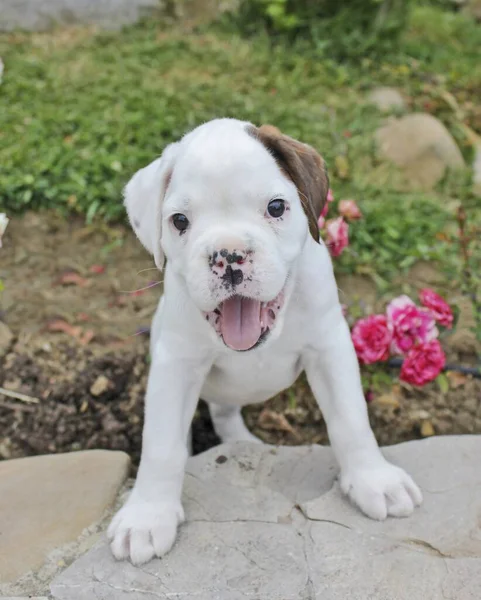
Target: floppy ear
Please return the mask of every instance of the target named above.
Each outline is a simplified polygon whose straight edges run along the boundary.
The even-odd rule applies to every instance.
[[[162,205],[172,174],[173,167],[178,148],[178,143],[168,145],[161,156],[146,167],[140,170],[133,176],[124,189],[124,202],[131,225],[137,236],[143,245],[154,257],[155,263],[158,269],[162,270],[164,262],[164,257],[161,245]]]
[[[283,134],[279,129],[270,125],[263,125],[259,128],[253,127],[248,131],[260,141],[273,156],[281,169],[291,179],[298,189],[303,209],[307,217],[311,236],[319,242],[319,234],[318,219],[326,202],[329,188],[329,181],[324,160],[312,147]]]

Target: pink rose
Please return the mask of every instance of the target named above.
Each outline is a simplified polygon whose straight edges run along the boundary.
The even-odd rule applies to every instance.
[[[425,288],[420,291],[419,295],[421,303],[424,307],[426,307],[436,321],[441,325],[447,328],[451,328],[453,323],[453,314],[451,308],[445,300],[431,289]]]
[[[409,352],[403,362],[400,375],[400,379],[406,382],[414,385],[421,386],[435,379],[445,366],[446,358],[441,346],[438,340],[431,340],[431,341],[414,346]]]
[[[327,200],[325,205],[324,206],[320,216],[318,220],[318,225],[319,229],[321,229],[325,226],[326,222],[325,218],[327,215],[329,207],[329,203],[332,203],[334,200],[334,196],[332,190],[329,188],[326,200]]]
[[[418,308],[412,300],[407,295],[403,295],[391,301],[387,308],[387,317],[390,329],[392,333],[391,351],[395,354],[405,354],[416,344],[429,342],[437,337],[438,333],[433,316],[425,309]]]
[[[326,203],[323,208],[319,218],[318,221],[318,225],[319,229],[322,229],[324,227],[325,223],[325,217],[327,216],[329,205],[328,207],[328,203]]]
[[[352,338],[359,361],[364,364],[369,364],[385,360],[389,357],[389,351],[392,335],[388,325],[387,318],[383,315],[372,315],[357,321],[352,330]]]
[[[345,217],[348,220],[354,220],[362,218],[362,214],[358,206],[354,200],[341,200],[339,203],[338,209],[341,216]]]
[[[348,237],[348,225],[344,220],[342,216],[335,219],[328,220],[326,224],[327,238],[327,245],[332,256],[336,257],[340,255],[349,242]]]

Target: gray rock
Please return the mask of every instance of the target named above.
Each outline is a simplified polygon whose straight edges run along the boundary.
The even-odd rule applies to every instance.
[[[479,466],[481,436],[455,436],[412,442],[384,449],[388,458],[411,472],[423,489],[426,503],[409,519],[389,519],[382,523],[369,520],[343,498],[335,481],[336,469],[331,450],[320,447],[274,448],[252,444],[221,446],[189,460],[184,492],[187,520],[171,553],[140,568],[113,559],[105,540],[84,555],[53,581],[51,591],[55,600],[159,600],[366,600],[438,600],[445,597],[454,600],[478,600],[481,596],[481,531],[478,524],[481,507],[481,470]],[[216,461],[222,454],[227,460]]]
[[[107,29],[115,29],[136,22],[142,17],[152,14],[159,5],[159,0],[1,0],[0,23],[0,31],[8,31],[19,29],[34,31],[46,30],[56,25],[71,25],[75,24],[88,25],[94,24]]]
[[[452,136],[441,122],[430,114],[416,113],[397,119],[392,119],[375,133],[381,155],[390,161],[404,172],[405,178],[412,188],[431,189],[443,178],[447,168],[457,169],[465,167],[461,153]]]
[[[381,87],[375,89],[369,94],[368,99],[369,103],[373,104],[383,112],[387,112],[395,110],[402,110],[406,106],[403,98],[399,91],[393,88],[387,87]]]
[[[41,567],[51,553],[60,547],[77,539],[86,528],[101,520],[109,506],[114,503],[118,492],[127,475],[130,459],[125,453],[99,450],[17,459],[0,462],[0,534],[1,548],[9,550],[0,552],[0,593],[10,593],[10,589],[4,589],[18,580]]]
[[[463,12],[473,17],[476,21],[481,21],[481,0],[466,0],[463,4]]]

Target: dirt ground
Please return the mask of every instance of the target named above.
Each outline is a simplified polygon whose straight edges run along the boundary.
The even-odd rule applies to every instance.
[[[95,448],[119,449],[129,452],[136,466],[140,456],[144,393],[148,368],[148,327],[160,295],[160,277],[148,255],[130,233],[123,227],[86,226],[80,221],[63,219],[52,214],[28,214],[9,225],[1,253],[0,274],[6,288],[0,299],[0,318],[14,334],[10,340],[0,331],[0,387],[31,397],[29,402],[0,394],[0,459],[46,453]],[[398,383],[393,370],[393,379],[374,391],[368,404],[371,422],[378,441],[384,445],[436,434],[458,434],[481,433],[481,380],[450,373],[443,390],[437,382],[418,390]],[[265,404],[246,407],[245,416],[249,428],[266,442],[278,444],[328,443],[325,424],[303,377],[294,386]],[[459,328],[457,332],[443,342],[451,363],[476,365],[475,342],[468,332]],[[205,406],[201,401],[194,422],[194,452],[200,452],[218,443]],[[375,288],[368,279],[343,277],[339,282],[346,304],[361,292],[364,305],[376,304]],[[428,266],[418,266],[410,273],[413,287],[427,285],[436,273]]]

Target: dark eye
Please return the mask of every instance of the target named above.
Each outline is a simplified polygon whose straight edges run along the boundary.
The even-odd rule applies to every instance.
[[[268,205],[267,210],[270,216],[277,218],[281,217],[285,211],[285,204],[283,200],[281,199],[273,199]]]
[[[174,226],[178,231],[183,232],[187,229],[189,225],[189,221],[186,216],[180,213],[178,213],[173,215],[172,220]]]

